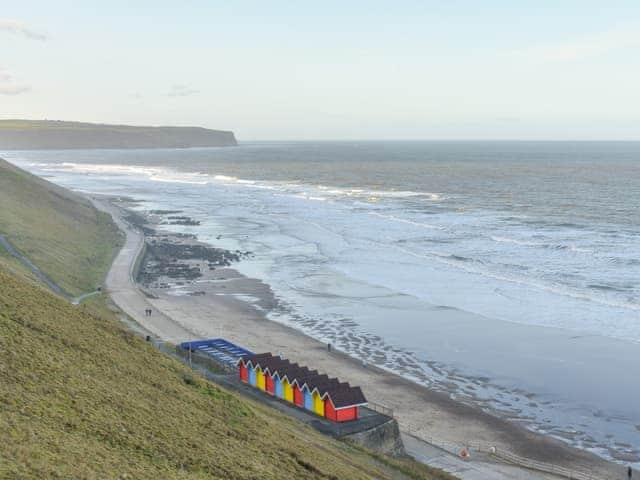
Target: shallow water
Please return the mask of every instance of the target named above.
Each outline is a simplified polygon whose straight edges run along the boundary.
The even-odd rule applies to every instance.
[[[249,144],[234,149],[32,152],[8,152],[4,157],[64,185],[93,192],[125,194],[148,201],[145,208],[178,208],[201,221],[200,227],[172,226],[218,246],[251,250],[255,255],[237,266],[242,272],[268,281],[286,308],[269,313],[272,318],[294,325],[357,356],[527,424],[603,454],[640,450],[640,248],[640,143],[398,142],[340,143]]]

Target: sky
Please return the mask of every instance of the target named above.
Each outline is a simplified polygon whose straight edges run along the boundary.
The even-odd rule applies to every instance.
[[[234,131],[239,140],[370,139],[481,139],[640,140],[640,1],[541,0],[341,1],[304,2],[264,1],[58,1],[0,0],[0,118],[52,119],[147,125],[196,125]]]

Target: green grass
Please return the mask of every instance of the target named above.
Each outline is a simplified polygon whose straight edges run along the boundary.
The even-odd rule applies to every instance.
[[[41,284],[40,279],[27,268],[17,259],[9,254],[1,244],[0,246],[0,266],[5,268],[11,274],[19,276],[20,278],[28,280],[34,283]]]
[[[108,128],[111,131],[130,131],[134,129],[141,131],[152,131],[155,127],[143,127],[120,125],[116,125],[96,124],[80,122],[44,120],[34,120],[10,119],[8,120],[0,120],[0,131],[4,130],[49,130],[53,129],[57,130],[76,131],[103,131]]]
[[[0,479],[40,478],[231,479],[366,479],[442,479],[451,477],[411,461],[377,457],[353,446],[324,437],[307,426],[266,407],[242,398],[201,378],[177,361],[161,353],[126,330],[104,303],[104,297],[93,298],[86,305],[75,307],[0,267],[0,432]]]
[[[123,238],[109,215],[98,211],[86,199],[21,170],[0,159],[0,233],[5,235],[15,248],[27,257],[65,291],[71,295],[76,295],[93,290],[101,284],[116,251]]]

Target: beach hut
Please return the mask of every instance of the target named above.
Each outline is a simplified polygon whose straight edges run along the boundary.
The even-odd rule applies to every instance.
[[[241,356],[238,360],[239,375],[241,380],[245,381],[243,377],[246,375],[246,381],[251,385],[257,387],[259,377],[257,368],[260,361],[273,357],[271,353],[262,353],[260,354],[250,354]]]
[[[324,396],[327,390],[331,388],[334,388],[340,385],[349,385],[347,384],[340,384],[339,380],[334,378],[327,378],[326,375],[320,376],[313,380],[307,383],[307,387],[312,387],[313,407],[313,411],[320,416],[325,416],[325,405]]]
[[[275,390],[277,381],[279,384],[279,371],[284,371],[290,366],[290,362],[288,360],[277,357],[272,357],[260,361],[260,365],[265,375],[265,391],[272,395],[276,394]]]
[[[241,361],[238,364],[239,373],[239,377],[242,382],[247,383],[249,382],[248,370],[245,364]]]
[[[273,376],[274,386],[274,391],[275,396],[279,398],[284,399],[284,392],[283,383],[278,372]]]
[[[294,400],[294,404],[302,408],[304,407],[304,395],[300,387],[296,384],[294,384],[293,388]]]
[[[282,380],[283,392],[283,399],[289,402],[294,403],[294,388],[289,381],[287,377]]]
[[[265,375],[261,367],[258,365],[255,369],[256,373],[256,387],[264,391],[266,387],[266,380]]]
[[[313,397],[313,412],[320,416],[325,416],[325,412],[324,401],[321,395],[318,391],[314,391],[312,395]]]
[[[278,369],[278,376],[282,385],[282,398],[288,402],[295,403],[294,392],[295,389],[294,382],[296,378],[302,375],[306,375],[309,371],[307,367],[302,367],[295,363],[286,366],[286,367]]]
[[[272,375],[267,372],[265,372],[265,391],[270,394],[273,395],[275,394],[275,387],[274,380],[272,376]]]
[[[294,403],[300,407],[307,408],[307,404],[309,411],[313,409],[311,390],[305,387],[306,382],[310,379],[318,376],[318,372],[314,370],[312,371],[305,369],[306,371],[297,372],[294,379],[291,381],[294,388]]]
[[[315,405],[313,391],[315,383],[316,384],[324,383],[328,379],[328,375],[319,375],[315,374],[305,379],[300,381],[302,385],[301,389],[303,393],[304,399],[304,408],[311,411],[315,411]]]
[[[324,395],[324,407],[325,417],[330,420],[336,422],[344,422],[352,420],[356,420],[359,416],[359,408],[367,403],[366,398],[359,387],[353,387],[346,384],[341,385],[328,389]]]
[[[303,399],[304,397],[303,404],[304,408],[307,410],[313,411],[314,410],[314,406],[313,395],[309,388],[305,386],[302,390],[303,394]]]
[[[360,387],[352,387],[347,383],[341,383],[336,379],[290,362],[286,360],[268,353],[243,355],[238,362],[239,377],[241,381],[246,382],[268,393],[293,403],[298,406],[335,422],[344,422],[354,420],[359,417],[359,409],[367,403]]]

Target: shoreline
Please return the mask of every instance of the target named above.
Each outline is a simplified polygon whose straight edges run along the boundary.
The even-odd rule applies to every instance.
[[[444,393],[428,389],[396,374],[372,365],[366,365],[346,353],[334,350],[329,355],[325,344],[292,327],[267,319],[264,313],[236,296],[250,296],[264,302],[272,293],[268,286],[259,280],[250,279],[227,267],[216,270],[218,280],[206,284],[206,294],[194,296],[172,296],[160,291],[135,302],[130,297],[144,297],[128,270],[128,280],[121,275],[111,275],[113,270],[121,272],[124,265],[114,263],[107,284],[109,292],[119,306],[136,319],[146,328],[165,340],[174,342],[191,338],[221,336],[255,351],[283,352],[291,360],[305,363],[337,376],[342,380],[363,386],[369,400],[393,408],[402,430],[427,440],[431,438],[460,445],[467,445],[480,442],[508,450],[521,456],[578,470],[612,474],[620,466],[593,454],[574,448],[559,440],[532,432],[519,425],[453,399]],[[143,234],[135,232],[123,222],[121,207],[111,205],[105,206],[102,200],[92,199],[105,207],[127,234],[126,256],[132,266],[137,257],[131,249],[137,245],[139,255]],[[152,318],[141,316],[144,303],[152,306],[158,314]],[[233,283],[234,290],[226,288]]]

